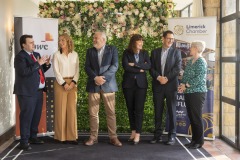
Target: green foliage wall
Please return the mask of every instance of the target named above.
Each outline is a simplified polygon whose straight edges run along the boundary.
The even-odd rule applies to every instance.
[[[128,132],[130,131],[127,111],[121,86],[123,71],[121,62],[124,49],[128,46],[130,35],[134,33],[138,33],[144,35],[144,49],[150,53],[153,49],[161,46],[161,34],[167,27],[167,18],[173,16],[173,8],[174,4],[169,0],[163,0],[147,2],[137,1],[130,2],[117,0],[113,1],[108,0],[103,2],[88,3],[84,2],[56,1],[44,3],[40,3],[39,8],[39,16],[47,18],[59,18],[59,34],[66,32],[72,36],[75,44],[75,51],[78,52],[80,60],[80,77],[78,83],[78,102],[77,106],[78,118],[78,130],[85,132],[89,132],[89,125],[88,102],[87,94],[85,90],[86,86],[87,76],[84,70],[86,51],[88,48],[92,47],[92,36],[95,30],[105,30],[108,37],[108,43],[117,47],[119,54],[119,68],[116,75],[119,90],[116,94],[116,111],[118,132]],[[154,110],[152,98],[151,78],[148,72],[148,80],[149,86],[144,111],[143,132],[152,132],[154,128]],[[99,132],[107,132],[106,118],[103,104],[101,104],[99,116],[100,117]]]

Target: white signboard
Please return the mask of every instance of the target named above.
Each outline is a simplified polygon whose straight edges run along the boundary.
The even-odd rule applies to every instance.
[[[33,35],[33,37],[35,44],[35,52],[41,53],[40,54],[41,56],[46,55],[47,55],[51,56],[51,60],[54,52],[56,52],[58,49],[58,19],[43,18],[39,18],[23,17],[22,20],[22,34],[28,34]],[[45,73],[46,78],[47,77],[54,77],[54,75],[52,67]]]

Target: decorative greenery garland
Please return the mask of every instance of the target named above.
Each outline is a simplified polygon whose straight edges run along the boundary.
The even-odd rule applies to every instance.
[[[85,57],[87,48],[92,47],[92,35],[97,30],[103,30],[106,32],[108,39],[108,44],[112,44],[118,48],[119,56],[119,68],[116,74],[119,90],[116,94],[116,109],[118,132],[128,132],[130,131],[129,127],[128,116],[124,98],[123,95],[121,86],[123,71],[121,63],[122,53],[129,43],[129,39],[132,34],[137,33],[144,36],[144,49],[150,53],[153,49],[161,46],[161,36],[163,31],[167,29],[167,18],[174,16],[174,3],[170,0],[162,0],[146,2],[137,0],[131,2],[116,0],[107,0],[103,2],[93,2],[73,1],[75,2],[67,1],[49,1],[45,3],[40,2],[39,9],[39,16],[46,18],[59,18],[59,34],[66,32],[72,36],[75,44],[75,51],[78,52],[80,60],[80,76],[78,84],[78,129],[81,131],[89,131],[89,120],[87,96],[85,89],[86,85],[87,76],[84,70]],[[152,99],[151,78],[148,73],[148,80],[149,86],[144,111],[143,132],[151,132],[154,128],[154,111]],[[100,122],[99,127],[100,131],[107,132],[106,118],[103,105],[101,105],[99,114]]]

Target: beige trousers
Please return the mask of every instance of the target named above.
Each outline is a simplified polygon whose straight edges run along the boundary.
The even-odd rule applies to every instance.
[[[77,97],[77,87],[76,87],[69,91],[65,91],[63,86],[59,85],[56,80],[54,83],[54,106],[55,110],[54,119],[54,130],[55,134],[54,135],[54,139],[56,139],[60,141],[65,141],[67,140],[72,141],[78,139],[77,126],[77,115],[76,111]],[[64,79],[69,85],[73,79]]]
[[[111,93],[105,93],[101,91],[100,93],[88,93],[89,112],[90,116],[90,138],[95,139],[99,138],[98,137],[99,123],[99,119],[98,115],[99,111],[99,107],[101,96],[102,98],[104,103],[106,116],[108,129],[108,132],[110,139],[115,138],[117,137],[116,130],[116,124],[115,105],[115,92]]]

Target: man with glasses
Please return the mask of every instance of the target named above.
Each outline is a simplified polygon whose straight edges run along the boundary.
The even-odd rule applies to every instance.
[[[174,35],[172,31],[168,30],[163,33],[162,42],[163,43],[161,48],[154,49],[151,54],[151,68],[150,73],[152,77],[152,84],[153,96],[155,116],[155,125],[154,138],[149,142],[153,144],[158,142],[162,142],[162,118],[164,107],[165,102],[167,107],[168,125],[168,140],[164,143],[168,145],[175,145],[176,127],[176,103],[177,97],[178,81],[178,77],[181,67],[181,51],[171,47],[174,42]]]

